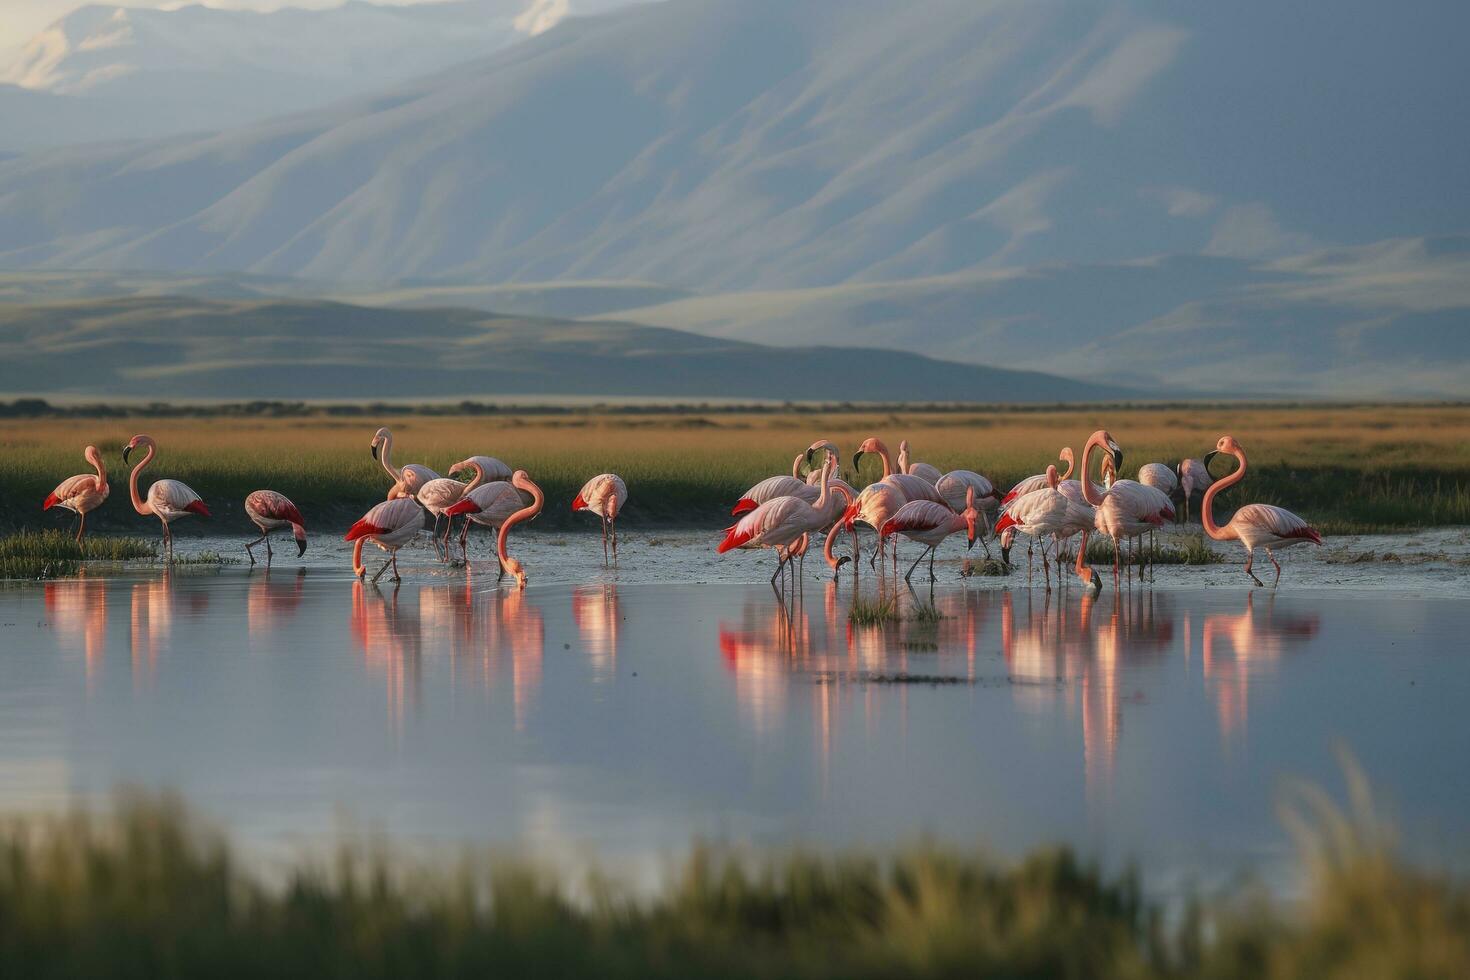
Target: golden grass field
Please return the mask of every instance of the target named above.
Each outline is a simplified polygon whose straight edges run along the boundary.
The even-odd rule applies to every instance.
[[[630,483],[630,521],[718,523],[737,493],[765,476],[789,471],[793,456],[817,438],[830,438],[843,450],[845,469],[858,442],[871,434],[885,440],[896,454],[899,438],[909,439],[915,458],[945,469],[967,467],[989,475],[1002,488],[1045,467],[1063,444],[1079,449],[1093,429],[1105,426],[1124,447],[1127,474],[1146,462],[1202,456],[1223,433],[1234,435],[1250,453],[1251,475],[1224,499],[1229,506],[1252,501],[1279,503],[1336,529],[1470,523],[1470,406],[1364,406],[1281,408],[1196,407],[950,412],[832,412],[431,416],[410,414],[371,417],[48,418],[0,420],[0,481],[11,526],[48,526],[38,503],[60,479],[85,470],[80,450],[93,442],[113,466],[114,496],[103,509],[130,519],[119,449],[138,431],[157,437],[161,450],[148,476],[181,478],[225,514],[252,488],[274,488],[294,498],[304,511],[359,512],[387,491],[388,478],[369,455],[369,440],[379,424],[393,428],[395,463],[422,462],[441,472],[466,455],[488,453],[529,471],[547,490],[549,517],[592,475],[612,469]],[[877,477],[879,463],[865,459],[863,482]],[[1213,467],[1218,476],[1232,465],[1223,459]]]

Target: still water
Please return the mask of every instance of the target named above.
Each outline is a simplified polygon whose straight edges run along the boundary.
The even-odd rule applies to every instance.
[[[340,563],[165,573],[156,569],[0,588],[0,811],[101,799],[118,784],[173,788],[250,843],[267,846],[329,840],[345,820],[414,841],[491,843],[563,860],[570,853],[633,867],[677,855],[695,836],[755,844],[895,845],[924,835],[1011,852],[1066,841],[1109,863],[1137,861],[1155,880],[1272,873],[1291,851],[1274,810],[1284,781],[1295,776],[1340,788],[1339,746],[1363,764],[1412,847],[1464,850],[1470,789],[1463,748],[1470,743],[1470,601],[1347,589],[1141,588],[1089,598],[1075,587],[1055,593],[942,578],[933,599],[940,618],[875,629],[848,624],[853,583],[808,579],[802,601],[784,609],[752,564],[743,582],[659,583],[616,573],[545,575],[522,594],[496,584],[493,574],[436,568],[421,554],[401,586],[361,584]]]

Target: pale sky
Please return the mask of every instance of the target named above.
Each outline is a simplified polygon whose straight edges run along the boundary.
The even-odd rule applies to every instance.
[[[87,4],[81,0],[0,0],[0,49],[12,49],[22,44],[37,32],[74,9]],[[344,0],[238,0],[208,0],[199,5],[207,6],[270,10],[286,6],[318,8],[339,6]],[[138,7],[169,8],[189,5],[179,0],[94,0],[98,5]],[[404,5],[427,0],[391,0],[391,5]]]

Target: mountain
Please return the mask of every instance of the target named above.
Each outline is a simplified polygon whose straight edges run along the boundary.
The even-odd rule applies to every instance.
[[[775,348],[626,323],[597,323],[493,315],[471,310],[387,310],[333,303],[155,297],[34,305],[0,305],[0,391],[11,395],[82,397],[89,401],[126,398],[379,400],[471,398],[491,402],[506,396],[736,398],[805,401],[919,401],[1052,402],[1064,397],[1080,400],[1119,400],[1135,394],[1118,386],[1072,382],[1054,376],[938,361],[916,355],[848,348]]]
[[[74,10],[28,41],[9,64],[0,64],[0,112],[9,124],[0,133],[0,148],[27,149],[86,141],[145,137],[192,131],[214,131],[326,104],[484,55],[550,28],[570,13],[594,13],[628,0],[455,0],[411,6],[385,6],[355,0],[327,10],[283,7],[266,13],[191,5],[163,11],[91,4]],[[49,97],[25,102],[9,88]]]
[[[1470,130],[1455,124],[1470,71],[1457,43],[1470,27],[1470,5],[1436,0],[1388,12],[1367,0],[1176,5],[1133,0],[1099,5],[1047,0],[672,0],[569,21],[489,57],[332,107],[209,136],[40,153],[0,164],[0,264],[244,271],[368,282],[410,277],[491,282],[634,278],[703,291],[806,287],[1058,262],[1101,263],[1177,253],[1260,259],[1403,237],[1454,235],[1470,230],[1470,196],[1458,193]]]
[[[1470,237],[1404,239],[1259,262],[1218,256],[1175,256],[1110,264],[1052,264],[897,281],[863,282],[816,288],[698,296],[604,313],[611,318],[775,345],[848,344],[922,351],[931,356],[1103,380],[1147,390],[1161,386],[1199,394],[1227,389],[1262,397],[1470,398]]]

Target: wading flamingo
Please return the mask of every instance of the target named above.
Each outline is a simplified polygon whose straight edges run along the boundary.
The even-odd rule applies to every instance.
[[[795,547],[804,536],[823,527],[832,493],[830,476],[837,466],[835,460],[829,456],[823,466],[823,483],[815,505],[797,496],[784,496],[766,502],[747,514],[736,524],[726,529],[726,536],[716,549],[720,555],[734,549],[774,548],[778,555],[778,565],[770,580],[773,589],[789,561],[795,556]]]
[[[1113,539],[1115,554],[1115,582],[1121,575],[1121,544],[1124,539],[1132,539],[1174,517],[1172,505],[1162,493],[1131,480],[1115,480],[1100,492],[1089,478],[1091,453],[1094,448],[1103,448],[1109,453],[1104,466],[1105,480],[1109,469],[1115,474],[1122,464],[1122,450],[1106,430],[1097,430],[1089,439],[1083,451],[1081,488],[1085,501],[1095,509],[1095,530]],[[1087,532],[1083,532],[1077,565],[1078,575],[1100,592],[1101,584],[1084,564]]]
[[[1069,520],[1073,515],[1074,504],[1058,489],[1060,477],[1054,465],[1048,465],[1046,475],[1049,486],[1018,496],[1007,505],[996,525],[996,533],[1003,534],[1013,529],[1026,533],[1032,540],[1041,542],[1046,588],[1050,590],[1049,565],[1045,537],[1053,537],[1059,556],[1063,531],[1069,534],[1092,526],[1091,521],[1082,528],[1073,528]],[[1008,564],[1009,542],[1003,549],[1003,558]],[[1059,585],[1061,580],[1060,557],[1058,557]]]
[[[422,485],[431,480],[439,478],[439,474],[426,466],[419,464],[407,464],[400,469],[393,466],[391,460],[393,437],[391,431],[383,426],[375,434],[371,443],[371,451],[374,458],[379,461],[394,483],[388,494],[389,499],[402,496],[414,496]]]
[[[1213,500],[1218,493],[1240,482],[1246,473],[1247,463],[1245,452],[1232,436],[1227,435],[1220,438],[1215,449],[1204,457],[1203,464],[1206,468],[1214,456],[1225,452],[1234,456],[1240,463],[1234,472],[1212,483],[1205,493],[1200,512],[1201,520],[1205,532],[1215,540],[1239,540],[1248,553],[1244,571],[1259,585],[1264,585],[1252,571],[1255,548],[1263,547],[1276,570],[1274,586],[1279,583],[1281,567],[1273,555],[1273,548],[1285,548],[1308,542],[1322,545],[1321,534],[1298,515],[1277,506],[1265,504],[1250,504],[1240,507],[1223,528],[1214,523],[1212,512]]]
[[[1189,518],[1189,507],[1191,502],[1197,495],[1202,498],[1203,494],[1214,481],[1205,462],[1191,458],[1186,458],[1180,462],[1177,468],[1177,474],[1184,505],[1183,516],[1185,523]]]
[[[731,511],[731,516],[740,516],[753,510],[761,504],[781,496],[805,496],[813,503],[821,490],[801,477],[800,469],[803,462],[809,460],[812,453],[811,449],[794,457],[791,476],[783,474],[766,478],[751,487],[740,496]]]
[[[291,528],[298,550],[298,558],[305,553],[307,542],[304,521],[297,507],[285,495],[269,490],[258,490],[250,493],[245,499],[244,508],[250,519],[261,531],[261,536],[246,546],[251,565],[257,564],[253,554],[253,547],[264,541],[267,547],[267,565],[270,565],[273,554],[269,539],[270,532],[284,528]]]
[[[614,561],[617,556],[616,520],[628,498],[628,491],[622,478],[612,473],[604,473],[590,479],[581,489],[572,503],[572,511],[587,510],[601,518],[605,563],[608,559],[609,535],[611,542],[611,554]]]
[[[514,525],[534,518],[540,513],[544,505],[544,495],[540,487],[530,479],[526,471],[518,470],[512,475],[511,484],[515,489],[525,491],[531,495],[532,503],[516,511],[507,517],[501,525],[497,537],[497,552],[502,574],[509,573],[516,579],[518,591],[526,588],[528,577],[519,561],[509,556],[506,548],[509,532]],[[613,475],[620,486],[622,481]]]
[[[130,495],[135,511],[141,515],[158,517],[162,524],[166,555],[169,562],[174,561],[170,521],[192,514],[209,517],[210,512],[197,493],[180,481],[165,479],[155,481],[149,488],[146,499],[140,495],[138,488],[139,475],[151,462],[156,452],[156,442],[151,436],[140,434],[134,436],[122,453],[123,463],[127,464],[130,452],[140,446],[146,447],[146,454],[132,469],[129,480]]]
[[[886,445],[876,438],[869,438],[860,445],[853,458],[853,466],[855,478],[859,472],[859,468],[862,456],[868,453],[876,453],[881,459],[883,466],[883,475],[880,482],[886,483],[896,488],[904,498],[904,502],[926,500],[948,506],[933,484],[919,477],[896,471]]]
[[[1144,486],[1151,487],[1165,494],[1172,506],[1180,502],[1180,487],[1176,471],[1164,463],[1147,463],[1139,469],[1138,482]],[[1153,553],[1153,530],[1149,531],[1149,553]]]
[[[108,497],[110,490],[105,469],[96,446],[89,445],[84,449],[83,458],[95,468],[96,474],[80,474],[62,481],[43,503],[43,511],[55,506],[60,506],[79,515],[80,521],[75,540],[79,545],[83,538],[87,513],[99,507]]]
[[[879,528],[880,540],[897,532],[927,547],[915,561],[904,577],[907,583],[919,563],[928,555],[930,579],[934,581],[934,557],[938,547],[947,537],[961,530],[967,531],[967,549],[972,548],[976,538],[976,526],[978,519],[973,489],[967,492],[965,510],[957,514],[946,505],[926,500],[909,501]]]
[[[925,462],[911,462],[908,440],[900,440],[897,467],[899,472],[918,477],[933,485],[937,483],[942,474],[938,468]]]
[[[433,533],[436,551],[444,561],[448,559],[450,536],[454,519],[450,516],[441,541],[438,535],[439,524],[450,508],[472,489],[480,485],[486,474],[483,459],[495,464],[500,462],[489,457],[473,457],[454,464],[449,470],[450,477],[437,477],[426,482],[412,495],[434,518]],[[469,470],[474,474],[468,484],[452,478],[456,473]]]
[[[396,566],[396,552],[423,530],[423,511],[416,501],[408,497],[396,497],[378,504],[350,528],[343,540],[354,542],[352,561],[354,573],[361,579],[366,571],[361,555],[363,544],[369,540],[390,555],[371,579],[375,584],[391,563],[395,581],[402,581]]]
[[[856,532],[852,531],[853,545],[853,556],[836,556],[833,549],[838,535],[843,524],[847,508],[851,506],[854,500],[854,496],[850,488],[844,483],[840,484],[834,480],[832,486],[835,491],[832,498],[837,504],[837,515],[826,529],[823,550],[824,559],[833,572],[833,580],[836,581],[841,568],[846,563],[857,558],[857,539]]]
[[[466,492],[462,498],[447,510],[446,514],[454,516],[462,515],[466,518],[463,524],[460,538],[462,555],[467,563],[467,536],[472,522],[497,532],[506,519],[523,507],[523,500],[514,486],[508,481],[496,481],[482,484]],[[505,574],[501,568],[501,578]]]
[[[848,506],[843,518],[844,526],[853,534],[855,557],[857,536],[855,523],[860,521],[870,526],[876,534],[885,522],[896,513],[907,501],[903,494],[895,487],[887,483],[879,482],[870,485],[859,493],[855,501]],[[880,535],[874,553],[870,558],[870,568],[885,559],[885,541]],[[894,553],[896,574],[897,549],[895,544]]]

